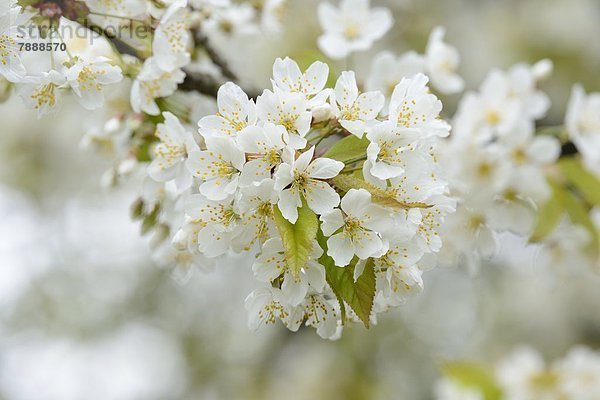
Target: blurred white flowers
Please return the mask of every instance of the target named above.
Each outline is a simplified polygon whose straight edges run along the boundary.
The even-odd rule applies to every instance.
[[[393,23],[393,19],[389,9],[381,7],[370,8],[370,0],[341,0],[338,8],[327,2],[321,2],[318,7],[318,13],[319,21],[324,32],[318,39],[319,48],[329,57],[335,59],[341,59],[354,52],[367,50],[390,29]]]

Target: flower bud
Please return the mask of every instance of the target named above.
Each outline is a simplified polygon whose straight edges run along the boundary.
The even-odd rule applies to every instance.
[[[328,120],[334,117],[331,107],[328,103],[323,105],[319,106],[312,109],[312,115],[313,121],[317,123],[320,122]]]
[[[540,82],[545,80],[550,77],[553,71],[553,64],[551,60],[547,59],[543,59],[535,63],[532,67],[532,72],[536,82]]]

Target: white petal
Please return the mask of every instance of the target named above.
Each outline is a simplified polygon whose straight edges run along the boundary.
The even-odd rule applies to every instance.
[[[335,262],[337,266],[343,267],[349,264],[352,259],[354,255],[354,247],[349,238],[343,238],[343,233],[339,233],[332,236],[328,239],[327,244],[328,247],[327,254],[332,257]]]
[[[340,198],[335,190],[325,182],[313,180],[311,179],[307,184],[305,195],[308,206],[317,214],[321,214],[329,212],[340,203]]]
[[[278,206],[284,218],[288,220],[289,222],[293,223],[297,222],[298,214],[297,208],[301,206],[302,204],[300,196],[298,192],[294,190],[290,189],[286,189],[280,193],[280,197],[278,202]]]
[[[341,210],[335,208],[332,212],[321,215],[320,220],[322,221],[321,228],[325,236],[330,236],[336,231],[344,225],[344,219]]]
[[[365,259],[372,256],[381,250],[383,246],[383,243],[380,238],[376,233],[371,231],[368,231],[363,233],[364,236],[361,238],[360,243],[355,243],[355,251],[357,256],[361,259]]]
[[[344,168],[345,164],[341,162],[327,158],[317,158],[309,165],[306,171],[311,178],[322,179],[330,179],[338,175],[340,171]]]

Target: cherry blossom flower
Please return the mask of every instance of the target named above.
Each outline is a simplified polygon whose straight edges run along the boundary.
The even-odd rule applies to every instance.
[[[235,192],[238,186],[239,176],[245,161],[244,153],[234,142],[226,138],[215,137],[206,139],[207,150],[199,151],[195,151],[190,154],[187,161],[187,166],[190,172],[201,180],[200,189],[200,193],[206,196],[209,200],[220,201],[232,196]]]
[[[583,160],[587,168],[598,176],[600,175],[600,93],[593,93],[587,96],[582,87],[576,84],[572,90],[565,121],[568,130],[569,136],[583,156]]]
[[[350,71],[343,71],[336,83],[332,97],[333,112],[340,124],[351,133],[358,137],[362,137],[367,128],[375,122],[375,119],[384,105],[385,99],[381,93],[376,91],[359,94],[354,72]]]
[[[318,214],[327,213],[339,204],[340,198],[335,191],[325,180],[335,177],[344,167],[344,163],[326,158],[318,158],[311,162],[314,152],[314,146],[307,151],[301,154],[296,160],[291,152],[284,152],[284,160],[275,173],[275,189],[280,191],[278,206],[283,216],[292,223],[296,222],[298,215],[297,208],[302,207],[302,197],[306,200],[308,207]]]
[[[239,133],[245,128],[252,125],[256,122],[256,112],[254,103],[250,100],[245,92],[238,86],[233,83],[229,82],[219,88],[217,95],[217,102],[219,111],[217,115],[211,115],[203,117],[198,124],[200,133],[204,138],[215,136],[235,137]]]
[[[328,2],[321,2],[318,7],[318,13],[319,21],[324,32],[318,39],[319,48],[329,57],[336,59],[342,59],[352,52],[368,50],[376,40],[380,39],[391,28],[393,21],[391,13],[387,8],[377,7],[370,9],[369,0],[342,0],[338,9]]]
[[[241,175],[240,183],[244,185],[254,182],[258,182],[271,177],[271,171],[281,163],[283,150],[286,145],[285,141],[288,137],[287,132],[283,126],[266,123],[263,127],[253,126],[246,128],[238,135],[237,140],[241,148],[247,155],[248,161],[244,164]]]
[[[348,265],[355,255],[362,260],[385,252],[386,245],[378,233],[385,226],[388,212],[371,202],[371,194],[363,189],[350,189],[341,200],[341,209],[336,209],[321,216],[323,234],[330,236],[327,242],[328,250],[327,254],[333,258],[336,265],[342,267]],[[341,228],[341,232],[334,233]]]
[[[442,27],[437,27],[431,32],[426,50],[425,57],[426,70],[431,80],[432,85],[442,93],[449,94],[456,93],[462,91],[464,87],[464,80],[456,72],[460,61],[460,57],[457,50],[444,42],[445,29]]]
[[[160,139],[160,143],[154,146],[153,150],[154,158],[152,162],[148,167],[148,175],[152,178],[163,183],[174,179],[179,192],[182,192],[187,189],[192,185],[192,177],[185,165],[188,155],[193,152],[200,150],[190,131],[185,129],[176,117],[170,112],[163,113],[166,122],[157,125],[156,136]]]

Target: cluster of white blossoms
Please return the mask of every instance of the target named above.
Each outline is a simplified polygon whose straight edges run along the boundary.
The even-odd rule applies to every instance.
[[[391,52],[386,50],[375,55],[371,64],[371,71],[365,83],[367,90],[378,90],[391,96],[394,86],[404,78],[411,78],[420,73],[426,74],[430,79],[431,86],[442,94],[452,94],[461,92],[464,88],[464,80],[457,72],[460,60],[459,53],[455,48],[444,42],[445,31],[444,27],[436,27],[431,33],[426,47],[425,54],[419,54],[414,51],[409,51],[397,57]],[[387,104],[383,111],[387,113]]]
[[[492,396],[500,400],[535,400],[539,399],[582,400],[592,400],[597,399],[600,392],[600,354],[586,347],[580,346],[574,347],[564,358],[556,360],[548,366],[541,355],[531,348],[523,346],[516,349],[497,362],[491,374],[477,366],[469,366],[459,363],[453,368],[451,363],[447,370],[446,376],[436,384],[436,400],[483,400]],[[462,374],[452,372],[462,369]]]
[[[125,81],[129,89],[131,108],[135,113],[158,115],[162,112],[155,101],[174,95],[188,73],[184,68],[194,73],[216,74],[208,56],[196,54],[192,60],[194,41],[205,41],[206,36],[218,38],[259,32],[258,18],[267,31],[280,29],[281,14],[285,9],[285,1],[266,1],[259,16],[249,2],[234,4],[227,0],[197,1],[180,0],[160,2],[148,0],[126,0],[104,1],[97,0],[33,1],[10,0],[0,8],[0,77],[17,86],[25,104],[37,111],[39,117],[56,112],[60,106],[62,94],[72,92],[86,110],[97,110],[104,105],[106,87]]]
[[[10,82],[19,85],[20,94],[27,106],[36,109],[39,117],[56,111],[60,103],[61,92],[68,91],[74,94],[78,101],[85,109],[92,110],[99,108],[104,104],[104,93],[106,86],[113,85],[122,81],[121,69],[111,63],[111,59],[103,55],[101,50],[95,54],[78,51],[70,52],[59,32],[59,28],[49,30],[46,37],[40,36],[37,32],[29,36],[24,36],[23,31],[34,26],[32,20],[34,16],[30,10],[25,10],[15,1],[10,1],[0,12],[0,75]],[[62,17],[58,21],[63,27],[71,23]],[[35,51],[31,51],[30,46],[35,46]],[[29,33],[35,32],[29,29]]]
[[[444,251],[444,261],[452,265],[460,257],[471,265],[476,265],[480,256],[489,257],[497,251],[496,232],[509,231],[528,238],[532,233],[536,222],[537,208],[552,196],[551,188],[545,177],[547,167],[555,163],[561,152],[560,142],[556,137],[547,135],[535,135],[535,121],[543,117],[550,106],[549,98],[537,88],[539,82],[549,74],[552,66],[546,59],[533,66],[518,63],[507,72],[496,70],[490,72],[478,91],[466,93],[461,100],[453,120],[453,134],[445,147],[442,162],[448,173],[454,195],[460,199],[457,211],[449,220],[443,231],[443,235],[448,238]]]
[[[231,252],[257,253],[252,269],[257,280],[266,285],[247,296],[246,304],[252,327],[281,320],[290,330],[297,330],[302,323],[315,327],[319,335],[326,338],[338,337],[346,319],[356,318],[368,325],[377,313],[402,303],[407,295],[423,287],[421,263],[429,265],[427,256],[440,250],[441,242],[437,233],[445,215],[453,210],[453,201],[446,196],[448,189],[436,161],[437,141],[449,134],[449,125],[439,118],[442,104],[428,89],[426,76],[419,74],[398,84],[391,97],[389,116],[379,116],[386,98],[379,92],[360,93],[353,71],[342,72],[333,89],[325,87],[329,73],[328,65],[316,61],[304,73],[292,59],[276,59],[273,67],[272,90],[266,90],[253,101],[234,83],[225,83],[217,95],[218,113],[200,118],[197,136],[188,130],[170,113],[164,113],[165,122],[158,125],[157,135],[160,140],[153,148],[154,157],[148,169],[149,177],[175,192],[175,204],[181,204],[183,216],[181,226],[173,230],[172,241],[178,258],[205,264]]]
[[[478,90],[465,93],[454,116],[442,115],[442,104],[436,95],[460,94],[466,84],[458,72],[460,57],[457,49],[446,43],[444,27],[433,28],[423,54],[412,51],[397,56],[387,50],[374,55],[368,77],[344,70],[328,88],[329,66],[313,57],[304,73],[290,57],[274,61],[271,89],[255,92],[247,76],[241,79],[230,61],[248,58],[248,40],[285,30],[283,18],[291,0],[241,1],[219,0],[9,0],[0,6],[0,100],[15,87],[27,105],[41,117],[59,110],[62,94],[71,93],[87,111],[84,143],[111,155],[115,162],[104,178],[108,184],[122,183],[137,172],[147,175],[140,199],[133,204],[134,216],[142,220],[142,233],[151,232],[155,258],[182,281],[196,268],[212,270],[223,256],[236,252],[257,255],[251,271],[262,285],[245,300],[252,327],[280,320],[293,331],[304,323],[315,327],[322,337],[335,338],[349,319],[374,324],[378,313],[400,304],[423,287],[422,271],[438,264],[475,266],[496,252],[498,232],[511,232],[544,245],[539,257],[546,265],[584,263],[600,254],[600,94],[588,94],[575,85],[563,127],[539,127],[551,103],[539,86],[553,68],[547,59],[532,65],[518,64],[506,71],[492,70]],[[351,63],[350,55],[369,49],[393,27],[392,12],[385,7],[371,7],[369,0],[341,0],[337,6],[323,0],[316,9],[323,32],[316,44],[327,57]]]

